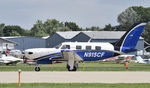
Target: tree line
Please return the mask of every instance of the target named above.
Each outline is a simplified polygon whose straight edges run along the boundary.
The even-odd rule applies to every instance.
[[[125,31],[132,27],[134,25],[138,23],[140,23],[144,22],[149,23],[146,26],[142,35],[143,38],[144,36],[145,41],[149,42],[150,43],[150,10],[149,6],[148,8],[147,8],[140,6],[133,6],[126,9],[118,15],[117,21],[119,24],[120,25],[113,26],[110,24],[105,25],[105,27],[103,28],[93,26],[88,28],[84,28],[84,29],[80,27],[74,22],[61,22],[55,19],[47,19],[47,20],[43,22],[42,20],[37,20],[36,22],[31,29],[24,29],[17,25],[6,25],[3,23],[0,24],[0,36],[27,36],[40,37],[49,36],[53,34],[58,31]]]
[[[84,29],[80,27],[74,22],[61,22],[55,19],[47,19],[47,20],[43,22],[42,20],[37,20],[36,22],[31,29],[24,29],[17,25],[6,25],[6,27],[4,23],[0,24],[0,36],[27,36],[40,37],[49,36],[53,34],[58,31],[100,31],[104,30],[98,27],[93,26],[89,28],[86,28]],[[110,28],[111,26],[110,24],[105,26],[107,27],[105,28],[106,30]]]

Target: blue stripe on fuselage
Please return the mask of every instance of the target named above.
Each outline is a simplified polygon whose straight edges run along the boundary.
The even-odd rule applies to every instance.
[[[113,57],[114,53],[115,52],[102,50],[100,51],[93,50],[91,51],[85,50],[83,51],[75,51],[77,55],[79,55],[83,60],[84,61],[95,61],[102,60],[108,58]]]
[[[52,64],[52,60],[51,59],[53,58],[62,57],[61,53],[53,53],[55,54],[50,54],[50,56],[49,57],[45,57],[41,59],[37,60],[37,64]]]

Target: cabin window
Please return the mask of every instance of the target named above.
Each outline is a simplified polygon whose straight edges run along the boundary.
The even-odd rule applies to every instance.
[[[82,47],[80,46],[75,46],[77,47],[75,48],[80,50]]]
[[[91,46],[86,46],[86,50],[91,50]]]
[[[101,47],[100,46],[96,46],[95,49],[96,50],[101,50]]]
[[[70,45],[64,45],[60,48],[63,49],[70,49]]]
[[[66,49],[70,49],[70,45],[66,45]]]

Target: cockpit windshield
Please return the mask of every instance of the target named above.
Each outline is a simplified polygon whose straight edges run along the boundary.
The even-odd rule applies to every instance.
[[[67,44],[63,45],[65,44],[60,44],[56,46],[53,48],[60,49],[70,49],[70,45],[65,45]]]
[[[54,47],[57,49],[59,49],[60,48],[62,44],[60,44]]]
[[[70,45],[64,45],[60,48],[63,49],[70,49]]]

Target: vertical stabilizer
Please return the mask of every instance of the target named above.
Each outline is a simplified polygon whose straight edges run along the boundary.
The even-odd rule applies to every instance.
[[[121,39],[116,42],[114,46],[115,46],[115,49],[121,52],[128,53],[126,52],[130,52],[134,50],[135,50],[137,43],[141,35],[146,24],[147,23],[141,23],[136,26],[127,31],[121,38]]]

